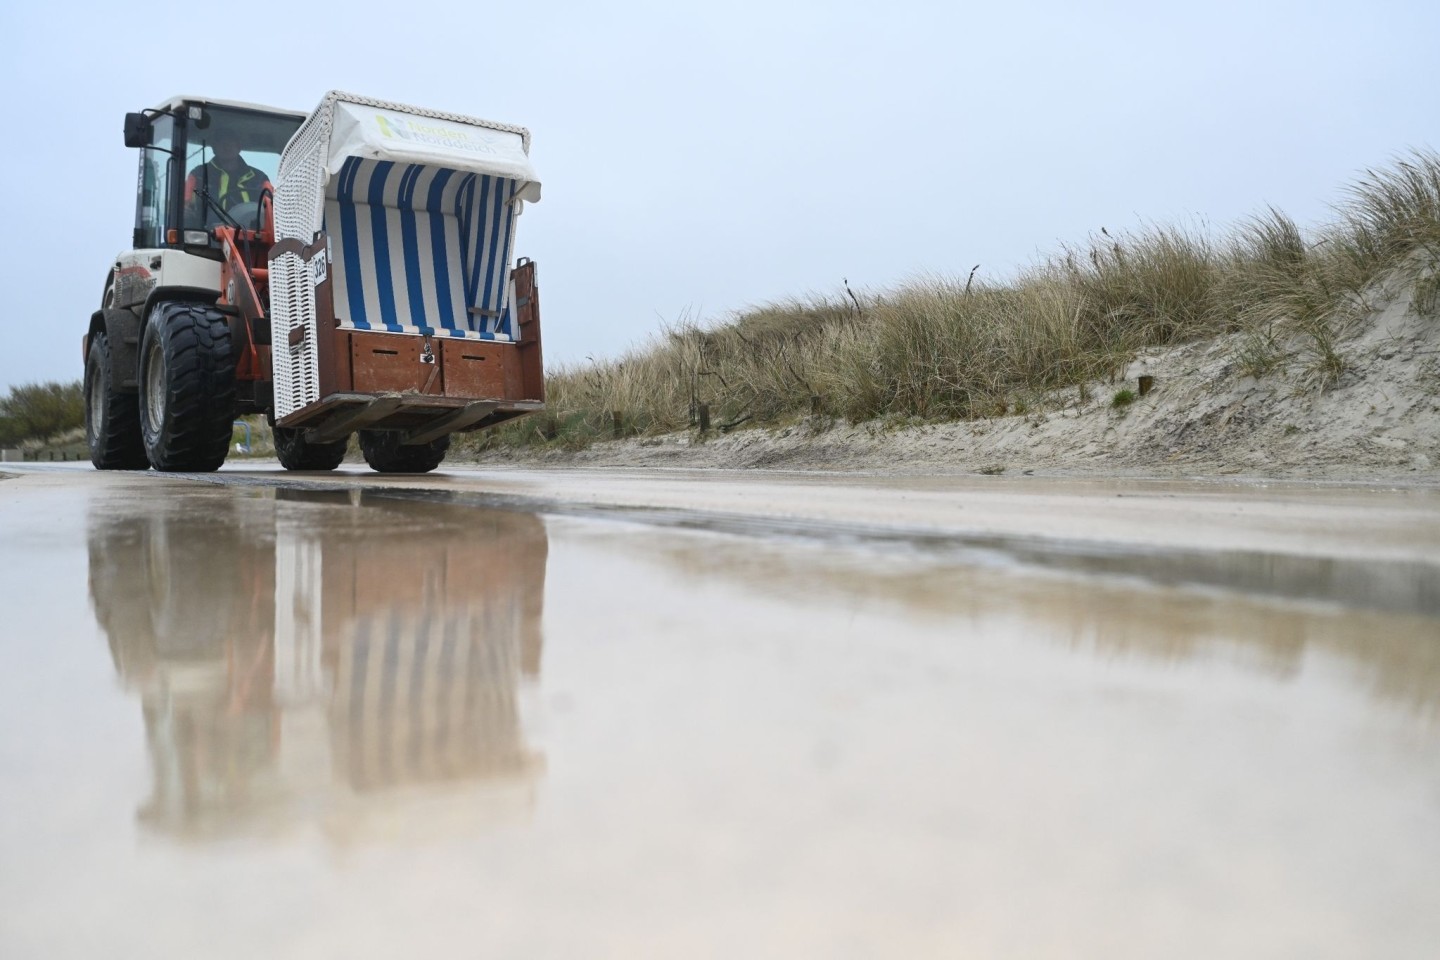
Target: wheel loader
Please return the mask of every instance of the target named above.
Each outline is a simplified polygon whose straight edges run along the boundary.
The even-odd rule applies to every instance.
[[[182,96],[125,117],[125,145],[140,151],[133,249],[116,257],[84,339],[86,431],[92,461],[98,469],[217,470],[227,458],[235,416],[263,413],[272,425],[277,456],[287,470],[332,470],[341,463],[353,433],[369,466],[383,472],[426,472],[440,465],[454,432],[484,429],[544,408],[544,390],[536,264],[514,255],[517,220],[525,203],[540,200],[540,181],[529,160],[530,134],[521,127],[331,91],[310,114],[238,102]]]

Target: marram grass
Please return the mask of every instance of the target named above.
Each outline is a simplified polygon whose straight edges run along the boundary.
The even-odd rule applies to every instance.
[[[709,324],[684,317],[618,358],[553,368],[547,377],[548,411],[466,439],[467,445],[581,445],[615,435],[614,413],[626,434],[668,432],[695,426],[703,404],[714,429],[784,422],[818,414],[860,421],[883,417],[935,420],[986,417],[1035,409],[1061,389],[1116,374],[1139,349],[1235,332],[1240,370],[1257,377],[1288,371],[1299,385],[1323,389],[1345,375],[1342,343],[1347,327],[1367,309],[1366,294],[1380,277],[1404,270],[1422,291],[1440,283],[1440,154],[1418,150],[1381,169],[1366,172],[1348,188],[1332,222],[1308,234],[1273,207],[1220,235],[1168,226],[1094,235],[1084,244],[1065,246],[1008,282],[989,282],[973,277],[927,276],[882,293],[821,296],[764,305]]]

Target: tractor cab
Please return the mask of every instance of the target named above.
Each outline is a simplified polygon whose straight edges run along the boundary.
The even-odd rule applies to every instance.
[[[262,230],[262,204],[272,201],[282,151],[307,114],[244,103],[177,96],[152,109],[126,115],[125,144],[141,150],[134,241],[135,249],[178,249],[219,260],[221,245],[213,230],[219,225],[256,232]]]

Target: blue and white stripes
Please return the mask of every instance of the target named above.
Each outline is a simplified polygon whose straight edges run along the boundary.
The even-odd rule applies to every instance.
[[[348,328],[493,340],[513,340],[513,310],[509,295],[509,273],[518,205],[514,200],[516,181],[429,166],[350,158],[326,189],[325,229],[331,240],[335,316]]]

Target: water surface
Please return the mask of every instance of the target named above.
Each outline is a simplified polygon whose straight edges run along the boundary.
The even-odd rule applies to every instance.
[[[7,957],[369,957],[373,956],[680,957],[1433,957],[1440,929],[1440,623],[1414,591],[1331,568],[1356,594],[1324,601],[1285,591],[1246,592],[1249,574],[1195,587],[1167,566],[1111,568],[662,527],[364,493],[214,487],[153,479],[0,487],[0,556],[6,612],[0,681],[0,953]]]

